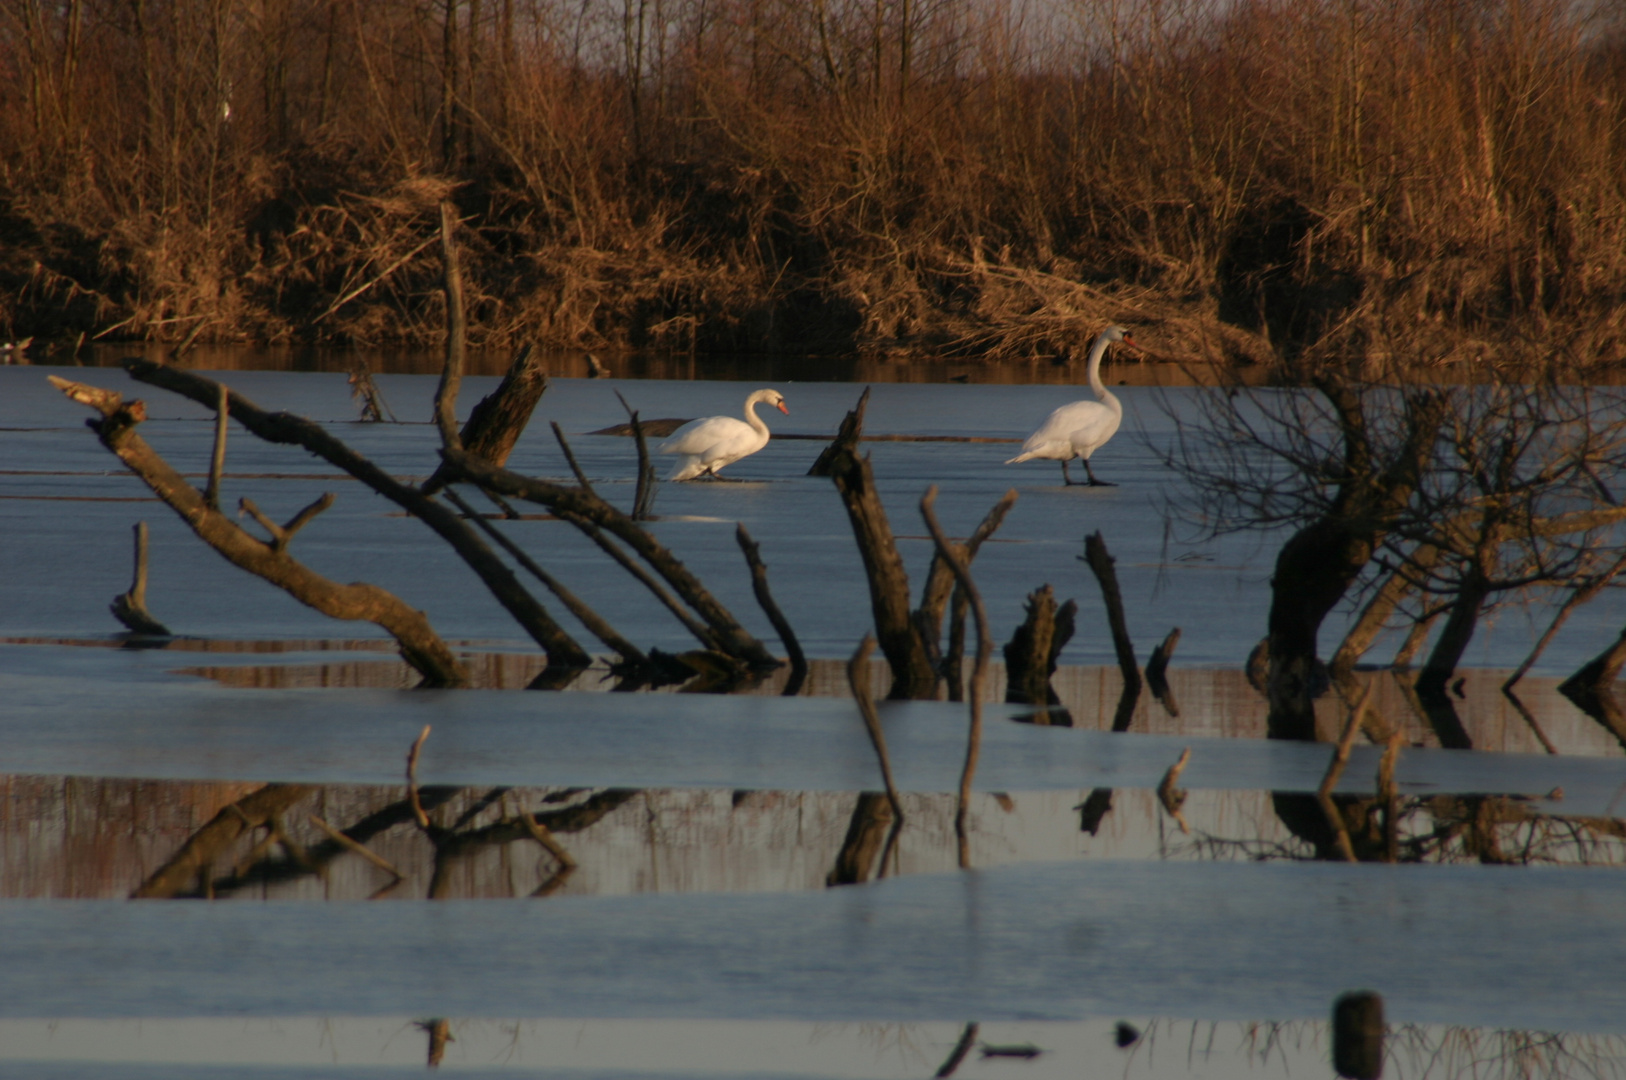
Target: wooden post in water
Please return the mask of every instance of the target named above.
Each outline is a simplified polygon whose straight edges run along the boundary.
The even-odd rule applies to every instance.
[[[1340,996],[1334,1004],[1332,1020],[1333,1034],[1333,1066],[1338,1075],[1353,1080],[1377,1080],[1382,1075],[1385,1027],[1382,996],[1373,991],[1351,991]]]

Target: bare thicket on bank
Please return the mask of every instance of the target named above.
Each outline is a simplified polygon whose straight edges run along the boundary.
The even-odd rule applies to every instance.
[[[219,3],[2,0],[0,58],[14,75],[0,86],[0,335],[112,339],[379,342],[435,339],[434,276],[412,255],[434,243],[437,203],[450,193],[470,226],[466,269],[472,343],[711,349],[951,351],[986,356],[1065,356],[1100,321],[1152,322],[1155,353],[1174,358],[1284,359],[1315,343],[1343,357],[1489,365],[1535,356],[1585,368],[1622,359],[1620,299],[1626,278],[1626,76],[1618,15],[1561,0],[1402,0],[988,4],[965,0],[863,4],[752,0],[371,2],[304,0],[247,8]]]
[[[1552,602],[1558,626],[1576,604],[1593,599],[1626,565],[1620,527],[1626,517],[1617,480],[1626,464],[1626,412],[1620,391],[1551,382],[1422,388],[1322,374],[1310,390],[1256,391],[1218,389],[1198,396],[1202,413],[1183,422],[1164,460],[1191,480],[1193,495],[1176,511],[1207,533],[1289,530],[1275,562],[1266,643],[1271,733],[1278,738],[1316,738],[1314,699],[1325,684],[1318,651],[1320,626],[1338,605],[1358,597],[1362,606],[1345,639],[1331,655],[1330,676],[1349,704],[1357,697],[1353,669],[1386,629],[1402,633],[1391,663],[1404,671],[1427,644],[1432,648],[1410,684],[1443,746],[1470,746],[1446,692],[1481,621],[1504,602]],[[1574,678],[1607,695],[1614,669]]]

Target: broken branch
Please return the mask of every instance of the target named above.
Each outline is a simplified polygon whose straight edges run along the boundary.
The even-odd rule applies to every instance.
[[[385,590],[363,583],[341,585],[320,575],[246,532],[228,517],[209,507],[202,495],[165,461],[134,430],[146,413],[140,401],[125,405],[120,395],[51,377],[52,383],[70,397],[98,409],[103,419],[91,423],[103,444],[131,469],[205,541],[228,561],[283,589],[301,602],[333,618],[371,621],[395,636],[406,661],[424,675],[424,686],[464,686],[469,679],[464,668],[422,614]],[[244,404],[237,395],[232,395],[233,408]]]
[[[893,777],[883,730],[873,701],[868,690],[868,660],[875,643],[873,635],[867,633],[849,660],[847,667],[848,681],[878,759],[888,800],[891,806],[895,821],[901,823],[904,817],[899,796]]]
[[[736,539],[744,555],[751,573],[754,594],[784,645],[790,660],[791,672],[782,696],[796,696],[809,673],[807,661],[791,626],[772,596],[768,584],[766,567],[761,558],[759,545],[751,538],[743,523],[737,523]]]
[[[156,636],[172,636],[168,628],[149,613],[145,605],[145,594],[148,575],[148,526],[143,520],[134,526],[135,545],[134,572],[130,590],[116,597],[109,608],[116,618],[134,633]]]
[[[960,553],[952,548],[935,515],[934,506],[938,488],[933,484],[921,499],[920,510],[941,557],[947,561],[961,589],[968,598],[976,623],[978,643],[970,690],[970,727],[957,800],[956,830],[959,846],[959,865],[969,869],[969,844],[966,820],[971,787],[978,760],[982,727],[982,697],[992,645],[986,612],[979,592]]]

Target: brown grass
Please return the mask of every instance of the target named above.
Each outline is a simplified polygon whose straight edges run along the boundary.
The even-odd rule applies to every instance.
[[[219,3],[88,0],[57,6],[0,2],[0,133],[0,335],[214,341],[424,343],[438,335],[433,204],[451,190],[465,218],[473,343],[677,350],[864,351],[1065,357],[1106,320],[1137,323],[1159,357],[1246,362],[1492,368],[1554,361],[1580,371],[1626,361],[1626,39],[1618,13],[1562,0],[1114,0],[994,4],[965,0],[671,0],[639,2],[295,0],[250,11]]]

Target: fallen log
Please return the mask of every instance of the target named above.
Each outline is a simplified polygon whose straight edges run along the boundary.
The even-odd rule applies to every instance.
[[[442,451],[458,477],[504,495],[546,505],[559,516],[574,523],[594,526],[622,541],[677,593],[704,625],[712,646],[746,663],[752,670],[772,670],[781,664],[764,645],[745,630],[734,617],[675,556],[629,516],[590,491],[523,476],[490,464],[459,449],[447,448]]]
[[[284,549],[251,536],[227,516],[209,507],[203,495],[162,459],[134,430],[146,415],[141,401],[126,404],[119,394],[53,377],[50,381],[71,398],[98,410],[102,419],[89,422],[101,441],[190,526],[193,532],[233,564],[283,589],[297,600],[333,618],[373,622],[394,636],[407,663],[424,675],[424,687],[454,687],[468,684],[467,671],[430,625],[425,615],[385,590],[365,583],[338,584],[295,561]]]
[[[396,479],[312,421],[286,412],[269,413],[234,391],[227,404],[232,417],[260,439],[274,443],[299,446],[344,471],[421,520],[445,540],[470,567],[508,612],[546,652],[550,667],[576,672],[590,665],[591,657],[560,627],[503,562],[453,510]],[[124,369],[138,381],[165,389],[212,408],[219,385],[197,374],[139,358],[125,360]]]

